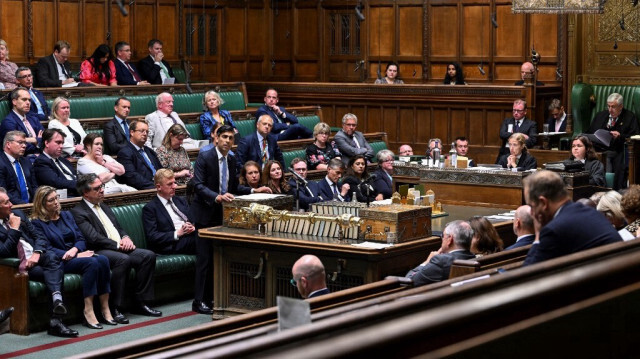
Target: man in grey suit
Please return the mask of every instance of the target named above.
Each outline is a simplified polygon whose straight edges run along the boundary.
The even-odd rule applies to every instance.
[[[350,158],[356,155],[363,155],[370,162],[374,155],[373,150],[364,137],[362,133],[356,130],[358,119],[353,113],[348,113],[343,116],[342,120],[343,128],[335,135],[334,139],[342,155],[341,159],[345,165],[349,162]]]

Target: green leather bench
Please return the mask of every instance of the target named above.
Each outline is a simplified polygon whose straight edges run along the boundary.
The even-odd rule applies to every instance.
[[[371,142],[370,145],[372,148],[374,152],[374,156],[371,162],[376,164],[377,160],[376,156],[378,152],[384,149],[388,149],[387,146],[387,144],[383,141],[379,141],[377,142]]]
[[[635,113],[637,118],[640,114],[640,87],[636,86],[620,85],[597,85],[582,83],[578,83],[573,86],[571,96],[573,124],[573,133],[577,134],[585,132],[590,126],[591,122],[597,113],[607,109],[607,98],[612,93],[620,93],[623,97],[623,106]]]

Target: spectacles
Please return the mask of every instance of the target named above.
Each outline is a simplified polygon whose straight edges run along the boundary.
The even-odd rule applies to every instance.
[[[57,201],[59,201],[60,197],[60,195],[56,195],[56,196],[46,200],[47,203],[53,203]]]
[[[100,186],[93,187],[91,188],[92,190],[97,192],[100,191],[100,190],[105,188],[105,184],[101,184]]]
[[[22,145],[26,145],[26,141],[20,141],[14,140],[11,142],[14,142],[22,146]]]
[[[147,133],[148,133],[148,130],[134,130],[134,132]]]
[[[526,109],[513,109],[513,112],[517,113],[521,113],[526,111]]]
[[[31,74],[27,74],[29,75],[24,75],[16,77],[19,79],[27,78],[31,78],[34,76]]]

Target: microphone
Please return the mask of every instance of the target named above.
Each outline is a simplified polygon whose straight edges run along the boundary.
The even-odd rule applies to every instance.
[[[365,20],[365,17],[363,13],[362,12],[361,5],[356,5],[355,9],[356,15],[356,16],[360,22]]]
[[[128,16],[128,12],[124,6],[123,1],[121,0],[116,0],[118,7],[123,16]]]
[[[496,13],[492,13],[491,16],[491,20],[490,18],[493,27],[496,28],[498,28],[497,18]]]
[[[480,63],[477,67],[480,73],[484,76],[486,73],[484,69],[483,70],[483,65],[481,64]]]
[[[367,178],[367,179],[364,180],[363,183],[369,183],[373,181],[377,178],[377,176],[374,172],[374,174],[370,174]]]
[[[290,167],[288,167],[288,171],[294,176],[297,181],[302,183],[306,186],[308,183],[308,181],[298,174],[295,170]]]

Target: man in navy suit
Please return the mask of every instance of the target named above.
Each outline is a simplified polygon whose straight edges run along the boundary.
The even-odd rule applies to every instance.
[[[292,282],[297,288],[300,294],[304,298],[311,298],[331,293],[326,286],[326,276],[324,267],[319,258],[313,255],[304,255],[295,262],[292,268]]]
[[[571,201],[562,178],[555,172],[543,170],[526,177],[524,181],[524,194],[527,204],[531,206],[531,212],[534,219],[537,239],[529,251],[523,265],[528,265],[603,245],[622,241],[621,237],[605,216],[594,209]]]
[[[115,114],[113,119],[105,123],[103,131],[103,138],[106,151],[107,154],[116,155],[129,141],[129,126],[127,122],[127,118],[130,112],[131,105],[129,100],[125,97],[121,97],[116,100],[114,108]]]
[[[375,177],[372,185],[378,195],[375,200],[390,199],[393,193],[393,184],[392,180],[393,166],[393,162],[395,157],[393,152],[387,149],[378,152],[376,155],[378,167],[374,173]]]
[[[3,144],[4,153],[0,155],[0,187],[5,188],[10,199],[13,204],[22,204],[32,202],[37,188],[38,187],[35,172],[29,159],[23,157],[26,146],[25,135],[22,131],[11,131],[6,134]]]
[[[535,239],[535,234],[534,221],[531,215],[531,207],[527,205],[519,206],[515,213],[513,224],[513,230],[517,237],[516,242],[512,245],[504,249],[508,250],[529,245],[533,243]]]
[[[469,142],[467,138],[463,136],[460,136],[455,139],[455,147],[457,156],[460,156],[467,157],[468,155]],[[470,167],[475,167],[476,165],[474,161],[470,159],[469,158],[467,166]]]
[[[313,181],[308,181],[306,185],[302,184],[297,184],[296,178],[292,176],[288,181],[293,191],[294,197],[299,200],[299,209],[308,210],[311,203],[315,203],[323,201],[323,198],[318,196],[318,183]],[[302,158],[296,157],[291,162],[291,168],[301,177],[306,180],[308,170],[306,161]],[[299,191],[295,189],[300,185]]]
[[[35,116],[41,121],[47,121],[50,114],[50,110],[43,94],[39,91],[33,88],[33,76],[30,68],[22,66],[17,69],[15,74],[17,83],[29,91],[31,99],[30,113]]]
[[[149,55],[140,60],[138,64],[138,68],[142,78],[152,84],[161,84],[168,78],[175,78],[172,69],[168,62],[164,60],[163,47],[163,42],[157,39],[151,39],[148,44]]]
[[[274,160],[279,161],[282,166],[285,166],[284,162],[284,158],[278,145],[276,136],[270,133],[273,126],[273,121],[271,117],[267,115],[261,115],[256,122],[256,132],[246,137],[242,138],[240,143],[237,148],[237,167],[241,168],[245,162],[251,160],[257,162],[262,169],[268,160]]]
[[[467,260],[475,258],[474,254],[470,252],[471,242],[474,232],[469,223],[465,221],[457,220],[447,224],[443,232],[441,248],[437,251],[432,251],[425,262],[421,264],[407,273],[406,277],[412,279],[414,286],[419,286],[439,282],[448,279],[450,274],[450,267],[454,260],[459,259]]]
[[[175,196],[176,183],[173,171],[169,169],[159,169],[153,179],[157,190],[157,195],[143,207],[142,217],[146,239],[149,246],[154,252],[162,254],[179,253],[196,254],[195,294],[192,306],[192,311],[203,314],[213,314],[213,310],[207,305],[212,301],[213,288],[212,277],[206,274],[211,273],[212,259],[212,253],[207,250],[206,239],[200,239],[189,217],[189,206],[183,198]]]
[[[537,138],[537,126],[536,122],[526,118],[527,109],[526,108],[526,101],[519,99],[514,101],[512,110],[513,112],[513,117],[505,119],[501,125],[499,135],[503,142],[496,160],[496,163],[502,155],[509,154],[508,141],[509,137],[514,133],[523,133],[525,136],[527,148],[531,149],[536,144]]]
[[[71,71],[68,59],[70,51],[70,45],[67,41],[61,40],[55,43],[54,47],[53,54],[39,59],[37,65],[37,85],[40,87],[60,87],[64,85],[73,84],[75,81],[71,75]]]
[[[12,204],[5,189],[0,187],[0,237],[0,258],[17,258],[22,259],[19,268],[20,272],[28,272],[30,280],[42,281],[51,293],[53,306],[49,325],[48,334],[63,337],[78,337],[78,332],[65,326],[60,318],[68,312],[63,303],[61,292],[62,288],[64,271],[61,263],[53,251],[47,250],[50,246],[40,231],[36,230],[31,223],[21,211],[11,212]]]
[[[130,136],[130,140],[118,153],[118,161],[125,167],[125,172],[120,178],[122,183],[129,185],[137,189],[150,189],[155,188],[153,181],[154,176],[157,170],[163,167],[153,150],[145,145],[148,134],[148,125],[145,119],[136,119],[131,121],[129,130]]]
[[[67,197],[72,197],[77,196],[76,187],[77,173],[75,167],[67,160],[61,156],[65,135],[60,129],[46,129],[42,135],[44,144],[43,153],[34,160],[34,169],[38,185],[48,185],[58,189],[67,189]]]
[[[350,191],[350,185],[346,183],[341,184],[339,181],[344,171],[344,164],[340,159],[336,158],[330,160],[328,164],[326,177],[318,182],[318,196],[324,201],[331,201],[331,200],[347,202],[351,200]]]
[[[12,91],[10,96],[11,100],[12,110],[0,124],[0,138],[4,138],[7,132],[16,130],[21,131],[26,134],[26,138],[27,146],[25,152],[27,154],[36,154],[40,152],[38,147],[41,143],[44,129],[40,122],[36,117],[29,114],[31,103],[31,97],[27,89],[19,87]]]
[[[264,100],[266,102],[256,111],[256,118],[259,118],[263,115],[267,115],[271,117],[273,121],[273,127],[271,131],[276,136],[279,141],[306,138],[312,138],[312,131],[301,125],[297,117],[290,113],[289,113],[282,107],[276,106],[279,100],[277,91],[272,88],[267,90]]]
[[[116,57],[117,57],[114,63],[116,70],[117,85],[147,85],[150,83],[144,80],[143,80],[140,74],[132,63],[129,62],[131,58],[131,47],[127,42],[121,41],[115,44]]]

